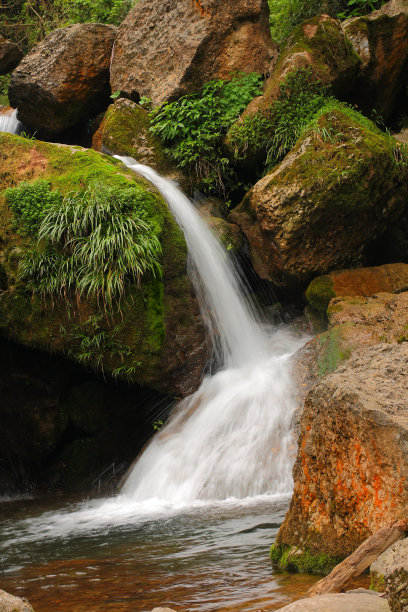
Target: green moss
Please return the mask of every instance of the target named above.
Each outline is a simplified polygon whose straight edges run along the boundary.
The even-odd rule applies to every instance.
[[[192,313],[191,288],[186,276],[186,246],[183,234],[172,217],[165,202],[152,186],[129,171],[119,162],[94,151],[39,142],[30,142],[16,136],[0,133],[0,211],[0,265],[4,273],[3,285],[9,289],[0,293],[0,328],[3,333],[20,343],[65,355],[87,367],[137,383],[163,389],[167,382],[163,380],[163,371],[168,365],[167,350],[173,351],[172,339],[167,334],[168,326],[177,335],[180,324],[187,335],[198,325]],[[18,277],[18,268],[27,251],[37,247],[35,238],[28,235],[19,235],[13,226],[13,217],[5,197],[5,188],[21,188],[22,182],[31,186],[39,179],[46,181],[52,190],[64,195],[97,181],[105,186],[134,191],[146,219],[161,243],[163,278],[154,278],[150,275],[143,276],[140,286],[135,282],[129,282],[119,308],[108,314],[104,311],[103,304],[96,298],[89,297],[78,302],[77,296],[68,294],[63,297],[44,297],[32,293]]]
[[[341,325],[327,331],[320,336],[318,342],[319,344],[318,371],[319,376],[321,377],[336,370],[341,364],[351,356],[351,349],[343,347]]]
[[[327,308],[331,299],[336,296],[333,287],[333,280],[328,276],[320,276],[313,280],[306,291],[306,298],[311,307],[315,310],[324,315],[327,315]]]
[[[386,589],[386,585],[384,576],[371,571],[370,574],[370,589],[379,592],[384,592]]]
[[[314,554],[305,548],[299,548],[295,546],[274,544],[271,548],[270,556],[272,564],[284,570],[299,573],[306,573],[320,575],[327,575],[341,560],[322,553]]]

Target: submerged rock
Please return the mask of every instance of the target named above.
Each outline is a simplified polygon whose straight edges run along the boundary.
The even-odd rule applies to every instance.
[[[155,106],[167,100],[172,100],[190,92],[199,90],[205,82],[218,78],[227,78],[235,71],[255,72],[264,73],[276,54],[276,49],[271,40],[269,26],[269,13],[267,0],[240,0],[232,3],[228,0],[164,0],[154,3],[149,0],[141,0],[130,12],[120,27],[113,54],[111,73],[111,85],[113,91],[119,90],[126,96],[137,102],[143,95],[151,98]]]
[[[6,74],[14,69],[19,63],[23,57],[23,53],[19,46],[15,43],[7,39],[0,35],[0,74]]]
[[[381,592],[385,591],[387,595],[389,606],[392,612],[402,612],[408,608],[408,538],[397,542],[384,552],[378,558],[370,567],[371,584],[371,588]]]
[[[32,141],[7,134],[0,134],[0,144],[2,152],[2,176],[0,196],[0,216],[2,220],[0,259],[1,270],[0,313],[0,333],[18,343],[59,354],[108,374],[170,394],[183,395],[190,393],[198,387],[207,356],[205,331],[186,271],[186,244],[182,233],[170,213],[164,201],[150,184],[128,171],[117,161],[90,150]],[[50,193],[65,194],[94,183],[121,189],[133,188],[138,195],[143,217],[149,220],[161,243],[163,278],[144,275],[140,284],[129,278],[124,297],[111,313],[104,310],[103,300],[93,297],[79,299],[61,289],[60,296],[44,297],[20,279],[19,266],[30,249],[36,248],[36,239],[22,228],[6,202],[5,187],[25,187],[23,181],[31,185],[39,177],[49,182]],[[48,203],[35,192],[39,209]]]
[[[0,612],[34,612],[34,610],[27,600],[23,598],[16,597],[9,594],[2,590],[0,590]]]
[[[399,93],[403,90],[407,82],[406,74],[408,63],[408,0],[391,0],[380,9],[366,16],[351,18],[345,21],[342,26],[345,35],[352,44],[355,51],[361,59],[361,64],[351,99],[360,106],[365,113],[369,113],[374,109],[385,121],[391,117],[396,105]]]
[[[9,93],[10,104],[19,110],[19,119],[40,134],[48,137],[53,136],[98,113],[108,105],[110,93],[109,82],[109,70],[112,48],[117,32],[116,26],[93,24],[78,24],[56,30],[35,46],[14,71],[10,82]]]
[[[251,189],[237,209],[231,213],[230,219],[239,225],[248,239],[253,266],[260,277],[271,281],[276,285],[291,288],[305,288],[313,276],[326,273],[334,268],[365,265],[370,262],[370,246],[403,214],[407,190],[407,183],[404,170],[396,163],[393,153],[394,141],[360,115],[338,103],[331,103],[314,124],[307,130],[284,160]]]
[[[310,284],[306,292],[306,298],[310,306],[322,314],[326,314],[331,299],[336,297],[371,296],[380,292],[392,293],[408,289],[408,263],[396,263],[372,267],[333,271],[327,275],[315,278]]]

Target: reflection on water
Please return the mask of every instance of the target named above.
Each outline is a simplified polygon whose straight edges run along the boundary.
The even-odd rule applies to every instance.
[[[37,500],[4,504],[0,506],[3,519],[0,524],[1,588],[29,599],[37,612],[123,610],[148,611],[160,604],[179,610],[244,610],[276,609],[288,601],[303,594],[315,579],[307,576],[273,575],[268,558],[269,546],[274,539],[287,507],[287,501],[262,501],[242,505],[230,504],[189,509],[172,516],[164,516],[116,525],[108,524],[51,539],[51,535],[42,538],[41,519],[37,518],[46,508],[49,512],[44,520],[49,523],[54,515]],[[29,524],[37,528],[37,538],[33,533],[27,538]]]

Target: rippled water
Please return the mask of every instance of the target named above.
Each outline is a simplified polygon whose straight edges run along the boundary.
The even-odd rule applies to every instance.
[[[273,573],[268,556],[270,546],[284,517],[288,501],[259,498],[238,503],[232,500],[212,506],[208,505],[176,511],[166,517],[161,509],[153,519],[134,510],[133,519],[129,508],[127,516],[99,522],[98,526],[87,529],[84,522],[75,533],[64,527],[64,518],[79,508],[77,504],[72,504],[59,511],[40,500],[25,500],[0,504],[2,519],[0,523],[1,588],[29,599],[37,612],[122,610],[147,611],[160,604],[179,610],[274,610],[294,598],[301,596],[314,581],[313,577]],[[95,507],[101,508],[106,502],[91,502],[89,508],[95,515]],[[54,528],[54,537],[50,537],[47,526]],[[58,538],[55,531],[58,523],[60,527]],[[82,504],[79,509],[86,512]]]

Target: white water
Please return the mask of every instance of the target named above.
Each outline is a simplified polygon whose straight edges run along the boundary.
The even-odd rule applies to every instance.
[[[17,118],[17,110],[11,110],[4,113],[0,115],[0,132],[5,132],[13,134],[18,134],[21,130],[22,126],[21,122]]]
[[[223,368],[215,375],[204,380],[197,392],[180,403],[170,421],[155,437],[136,463],[123,486],[122,494],[139,503],[150,499],[175,504],[193,503],[197,500],[223,500],[229,498],[244,498],[260,495],[286,495],[291,492],[292,483],[293,443],[291,433],[291,423],[296,404],[294,387],[291,375],[290,357],[305,341],[281,329],[269,336],[256,321],[250,308],[246,306],[238,273],[228,262],[225,252],[188,199],[173,182],[157,174],[152,168],[138,164],[133,158],[116,156],[128,167],[151,181],[163,195],[177,221],[184,231],[188,248],[196,271],[202,311],[211,315],[213,339],[219,338]]]

